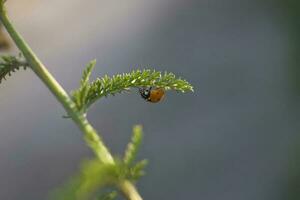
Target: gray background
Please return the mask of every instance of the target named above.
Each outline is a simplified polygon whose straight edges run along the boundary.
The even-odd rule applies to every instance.
[[[139,68],[154,68],[158,70],[170,71],[190,81],[195,86],[195,93],[180,95],[174,92],[168,92],[165,101],[154,105],[143,101],[135,91],[102,100],[94,105],[88,116],[91,122],[101,133],[114,154],[121,154],[130,138],[132,126],[136,124],[144,124],[145,138],[139,157],[149,159],[150,163],[147,169],[147,174],[139,183],[138,187],[145,199],[168,199],[173,200],[192,199],[215,200],[275,200],[286,199],[283,195],[287,187],[290,161],[289,156],[293,150],[299,129],[299,104],[290,84],[289,77],[289,34],[281,18],[283,14],[277,4],[265,1],[235,0],[131,0],[118,1],[92,0],[87,1],[79,0],[37,0],[25,1],[9,0],[8,5],[11,17],[20,31],[56,78],[69,91],[77,87],[83,66],[90,60],[96,58],[98,62],[92,78],[124,72]],[[19,72],[0,85],[0,199],[13,200],[46,199],[49,192],[61,184],[76,171],[81,160],[92,155],[82,140],[81,134],[72,121],[60,117],[66,113],[31,70]]]

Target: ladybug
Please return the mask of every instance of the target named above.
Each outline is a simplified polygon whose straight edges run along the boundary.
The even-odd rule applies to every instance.
[[[152,103],[156,103],[163,99],[165,95],[165,90],[162,88],[154,88],[150,87],[148,88],[139,88],[139,91],[141,95],[141,97],[148,101]]]

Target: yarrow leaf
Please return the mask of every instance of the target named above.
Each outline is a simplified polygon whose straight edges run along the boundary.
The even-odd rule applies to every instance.
[[[125,152],[124,159],[124,163],[128,165],[131,165],[136,158],[137,153],[141,144],[142,139],[143,137],[142,126],[138,125],[135,125],[133,129],[133,133],[131,141],[127,146],[127,148]]]
[[[3,79],[7,79],[5,78],[7,75],[11,76],[11,73],[22,68],[26,69],[29,65],[26,61],[22,56],[21,54],[18,56],[6,56],[4,55],[0,57],[0,84]]]
[[[83,111],[87,103],[87,96],[89,92],[90,87],[89,83],[89,79],[93,69],[95,67],[96,61],[97,60],[93,60],[87,65],[85,71],[84,69],[83,73],[80,86],[79,89],[78,89],[72,93],[72,97],[76,104],[78,108],[82,108],[79,110]]]
[[[143,169],[146,164],[146,161],[142,161],[131,167],[127,165],[122,161],[116,158],[114,164],[105,164],[97,159],[89,160],[84,162],[78,174],[72,177],[64,186],[53,192],[50,196],[50,200],[84,200],[89,199],[94,196],[96,196],[96,193],[104,189],[111,188],[116,185],[120,182],[126,180],[135,181],[139,178],[144,174]],[[113,192],[97,198],[96,199],[110,200],[115,198],[115,192]]]
[[[145,175],[145,171],[144,170],[145,168],[148,164],[148,160],[144,159],[145,160],[142,160],[138,162],[134,165],[131,168],[130,166],[131,174],[130,178],[132,181],[136,181],[141,177]]]
[[[143,160],[133,163],[136,158],[137,152],[141,143],[143,136],[142,126],[137,125],[133,127],[133,135],[131,141],[128,145],[123,160],[118,158],[114,158],[114,163],[107,164],[102,162],[98,159],[86,160],[82,163],[81,167],[78,173],[69,180],[64,186],[57,190],[53,192],[49,199],[54,200],[82,200],[91,199],[93,197],[98,197],[94,200],[112,200],[116,198],[117,194],[116,190],[111,190],[111,192],[107,193],[108,188],[112,189],[121,182],[127,180],[134,182],[136,182],[139,178],[145,174],[144,169],[147,164],[147,160]],[[100,191],[101,196],[98,195]]]
[[[133,127],[133,134],[131,140],[131,141],[127,146],[123,160],[124,163],[127,167],[129,171],[127,178],[131,180],[132,181],[136,181],[142,176],[145,174],[144,169],[148,163],[148,161],[146,160],[142,160],[138,162],[134,163],[135,160],[143,138],[143,132],[142,127],[141,125],[137,125]]]
[[[83,162],[82,166],[78,174],[72,177],[70,181],[67,182],[64,186],[57,190],[50,196],[50,199],[57,200],[79,200],[88,199],[99,189],[103,187],[108,186],[115,182],[118,176],[117,173],[117,167],[112,164],[105,164],[96,159],[90,160]]]
[[[114,95],[121,92],[130,90],[130,88],[151,87],[162,88],[166,90],[174,90],[179,92],[183,92],[193,91],[193,86],[185,80],[181,78],[177,78],[173,73],[167,72],[162,73],[158,71],[148,69],[140,70],[135,70],[129,73],[125,73],[116,75],[110,77],[106,75],[101,78],[97,78],[94,82],[89,82],[84,77],[89,77],[90,73],[96,62],[92,62],[83,73],[83,80],[80,87],[72,93],[72,97],[76,103],[78,110],[85,112],[94,102],[103,97],[107,97],[109,95]],[[93,67],[88,67],[92,65]]]

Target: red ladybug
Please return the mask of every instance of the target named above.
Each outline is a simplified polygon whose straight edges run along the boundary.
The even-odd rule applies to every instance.
[[[165,95],[165,90],[162,88],[154,88],[154,90],[151,86],[150,88],[140,88],[139,91],[142,97],[143,98],[148,101],[154,103],[156,103],[163,99]]]

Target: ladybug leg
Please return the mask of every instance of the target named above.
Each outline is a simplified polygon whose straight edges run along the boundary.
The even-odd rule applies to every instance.
[[[142,94],[144,90],[144,88],[139,87],[139,91],[141,95]]]

